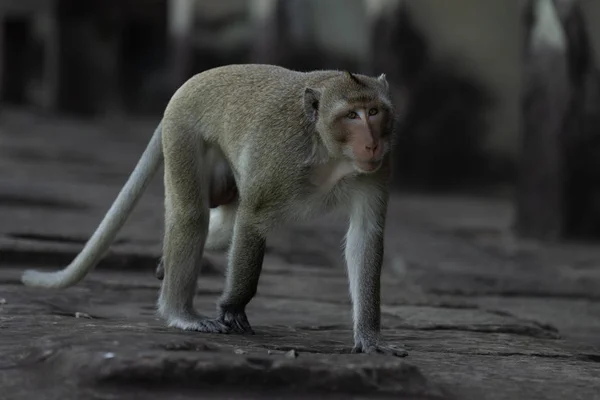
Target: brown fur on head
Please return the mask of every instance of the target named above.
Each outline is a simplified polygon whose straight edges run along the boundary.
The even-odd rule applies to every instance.
[[[346,159],[352,162],[355,168],[361,172],[372,172],[378,169],[385,155],[391,148],[392,132],[394,116],[394,109],[390,98],[389,87],[384,74],[376,78],[345,72],[330,80],[321,88],[307,88],[304,95],[305,109],[308,116],[314,123],[321,140],[330,157],[337,159]]]
[[[350,80],[357,84],[358,85],[363,87],[366,86],[364,82],[360,80],[357,76],[352,73],[348,71],[344,71],[344,72]]]

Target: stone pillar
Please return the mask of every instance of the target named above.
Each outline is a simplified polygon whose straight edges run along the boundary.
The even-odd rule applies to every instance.
[[[526,37],[524,73],[522,149],[519,165],[516,217],[516,229],[520,236],[539,239],[554,240],[561,238],[563,228],[564,155],[561,140],[572,94],[569,80],[568,53],[567,39],[556,9],[552,0],[531,0],[529,11],[530,31]]]
[[[171,81],[174,87],[178,87],[189,78],[192,72],[191,70],[193,46],[192,45],[192,36],[194,24],[194,18],[197,4],[197,0],[168,0],[168,34],[170,38],[171,48]]]
[[[60,70],[61,66],[61,59],[60,54],[61,44],[59,40],[59,23],[57,10],[53,7],[49,7],[38,15],[36,19],[37,34],[37,39],[42,41],[42,45],[44,49],[44,54],[42,78],[42,92],[36,100],[36,104],[43,112],[55,112],[59,110],[59,100],[61,84]]]
[[[6,56],[4,28],[5,16],[5,11],[0,7],[0,102],[2,102],[4,96],[5,84],[4,86],[5,78],[5,68]]]
[[[304,69],[312,69],[311,61],[306,62],[307,58],[311,58],[310,53],[318,50],[312,27],[312,21],[314,5],[312,0],[253,0],[250,9],[254,27],[253,31],[255,35],[252,45],[251,61],[255,62],[279,65],[291,68]]]

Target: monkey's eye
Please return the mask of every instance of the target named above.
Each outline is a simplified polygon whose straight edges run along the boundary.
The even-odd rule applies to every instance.
[[[369,115],[373,116],[374,115],[378,114],[378,109],[374,108],[371,108],[369,111]]]
[[[356,112],[352,111],[347,114],[347,118],[352,119],[354,119],[358,117],[358,114]]]

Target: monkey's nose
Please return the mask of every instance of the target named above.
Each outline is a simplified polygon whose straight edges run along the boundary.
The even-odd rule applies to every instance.
[[[377,150],[379,145],[377,142],[372,142],[374,143],[366,144],[365,147],[366,151],[372,154],[375,154],[376,150]]]

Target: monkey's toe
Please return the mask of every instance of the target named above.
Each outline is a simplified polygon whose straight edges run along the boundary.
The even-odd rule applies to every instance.
[[[404,348],[383,343],[364,345],[362,343],[358,343],[352,348],[352,353],[363,353],[372,355],[376,354],[400,357],[405,357],[409,354]]]
[[[170,322],[169,326],[175,327],[183,330],[190,331],[195,331],[205,333],[218,333],[225,334],[229,333],[233,330],[221,321],[217,319],[213,319],[197,317],[190,317],[186,318],[182,318],[174,319]]]
[[[223,311],[219,319],[230,328],[233,332],[237,333],[246,334],[255,334],[248,320],[245,312],[237,312]]]
[[[205,333],[222,333],[226,334],[231,332],[232,330],[231,328],[217,319],[207,319],[198,321],[198,327],[193,330]]]

